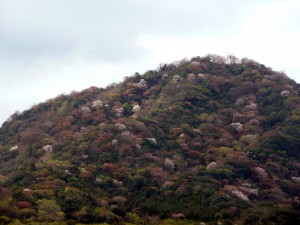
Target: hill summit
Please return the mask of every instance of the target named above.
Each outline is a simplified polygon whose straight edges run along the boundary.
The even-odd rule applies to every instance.
[[[210,55],[161,65],[157,69],[123,78],[123,82],[101,88],[93,87],[49,100],[21,113],[15,113],[0,128],[0,223],[5,224],[102,224],[274,224],[300,224],[300,108],[299,85],[281,72],[277,72],[255,61],[244,58],[240,60],[233,56],[225,57]]]

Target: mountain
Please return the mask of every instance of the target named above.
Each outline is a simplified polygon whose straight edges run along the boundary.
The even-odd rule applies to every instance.
[[[225,57],[210,55],[168,64],[162,64],[156,69],[124,78],[123,82],[103,88],[91,87],[82,91],[56,97],[22,112],[15,113],[0,128],[0,224],[6,224],[92,224],[269,224],[300,224],[300,99],[299,95],[300,85],[290,79],[282,72],[277,72],[255,61],[245,58],[240,60],[233,56]]]

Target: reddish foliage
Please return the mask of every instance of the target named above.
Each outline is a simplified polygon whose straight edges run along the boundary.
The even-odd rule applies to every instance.
[[[183,181],[183,182],[176,190],[177,193],[182,193],[186,191],[189,185],[189,182],[186,180]]]
[[[221,182],[222,186],[229,185],[229,180],[227,179],[222,179]]]
[[[241,165],[245,166],[245,165],[249,166],[253,166],[255,164],[253,160],[249,159],[246,153],[241,151],[235,151],[227,153],[226,157],[228,161],[235,164],[236,165]]]
[[[137,143],[136,138],[134,135],[127,131],[125,131],[121,133],[121,138],[122,142],[126,144],[133,145]]]
[[[111,142],[107,142],[107,143],[102,144],[100,148],[101,151],[109,152],[110,151],[112,147],[112,143]]]
[[[17,202],[17,207],[20,209],[26,209],[24,208],[29,209],[33,208],[33,206],[30,202],[24,201],[21,201]]]
[[[119,150],[120,156],[124,156],[122,157],[126,156],[131,155],[133,154],[132,149],[132,145],[128,144],[122,144],[119,148]]]
[[[20,141],[24,144],[30,144],[35,142],[39,142],[38,141],[43,138],[40,137],[42,136],[44,132],[38,128],[37,127],[33,127],[28,129],[20,133]]]
[[[101,135],[101,136],[97,138],[97,142],[100,144],[104,143],[102,142],[107,142],[108,135]]]
[[[94,178],[94,176],[92,172],[87,171],[83,171],[79,173],[81,174],[79,176],[84,179],[93,180]]]
[[[173,219],[184,219],[185,217],[186,216],[182,213],[172,213],[171,216]]]
[[[178,136],[183,133],[183,129],[181,128],[172,128],[169,130],[169,134],[172,136]]]
[[[178,142],[180,146],[183,150],[188,151],[190,150],[185,140],[183,139],[179,139]]]
[[[107,172],[113,176],[111,177],[117,178],[115,179],[119,179],[125,176],[126,176],[127,172],[123,167],[123,166],[111,163],[104,163],[102,166],[102,170],[106,171]]]
[[[3,195],[8,195],[9,191],[9,189],[8,188],[4,188],[4,187],[0,189],[0,194]]]
[[[165,181],[168,175],[168,174],[163,168],[159,167],[148,167],[149,170],[153,178],[156,180],[163,182]]]
[[[146,153],[144,156],[144,158],[150,161],[152,161],[158,164],[160,164],[162,161],[163,160],[159,157],[157,157],[150,153]]]
[[[126,198],[122,196],[115,196],[112,198],[112,202],[113,201],[119,204],[126,202]]]
[[[194,158],[199,158],[200,155],[198,151],[192,150],[188,151],[188,153],[189,157]]]
[[[59,136],[62,137],[67,140],[73,140],[74,139],[74,135],[72,131],[70,130],[62,130],[64,131],[60,132]]]
[[[233,217],[234,216],[237,214],[238,214],[239,211],[237,207],[232,207],[234,206],[230,207],[227,209],[227,214],[228,212],[229,216]]]

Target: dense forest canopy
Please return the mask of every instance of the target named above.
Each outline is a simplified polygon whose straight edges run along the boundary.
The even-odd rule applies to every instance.
[[[22,112],[16,112],[0,128],[0,224],[6,224],[96,224],[283,224],[300,224],[300,194],[300,85],[290,79],[282,72],[277,72],[253,60],[244,58],[240,60],[233,56],[223,57],[216,55],[203,56],[168,64],[161,64],[157,69],[123,78],[123,82],[103,88],[91,87],[82,91],[56,97]]]

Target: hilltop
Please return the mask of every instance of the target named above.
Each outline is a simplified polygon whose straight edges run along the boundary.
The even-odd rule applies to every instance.
[[[43,222],[62,224],[91,223],[128,224],[300,224],[300,108],[299,85],[282,72],[277,72],[253,60],[245,58],[240,60],[233,56],[225,57],[210,55],[162,65],[143,74],[136,73],[123,81],[104,88],[91,87],[82,91],[60,96],[34,106],[30,109],[13,115],[0,127],[0,221],[4,224],[39,224]]]

